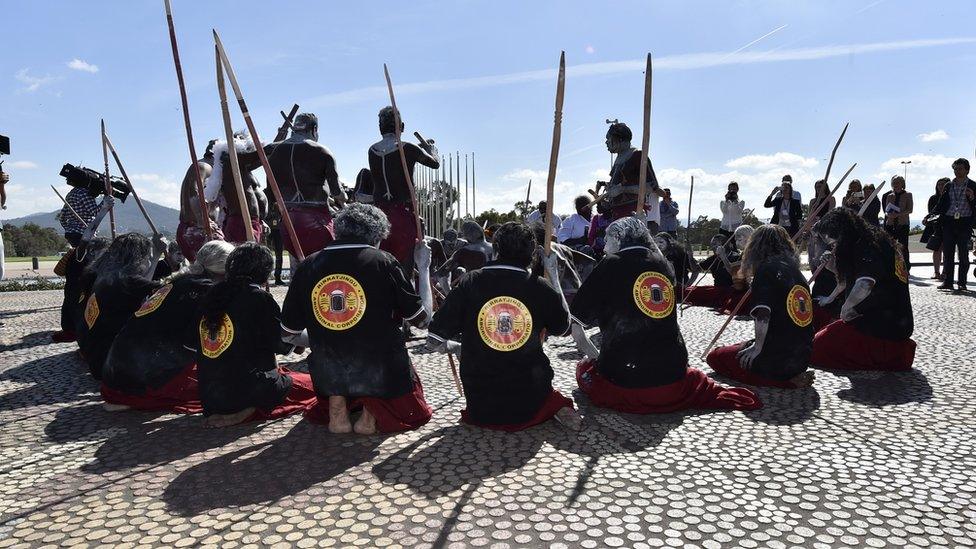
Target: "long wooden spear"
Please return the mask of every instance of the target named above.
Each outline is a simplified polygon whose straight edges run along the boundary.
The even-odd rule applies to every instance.
[[[136,190],[129,179],[118,154],[106,132],[103,137],[113,157],[123,179],[128,186],[139,208],[151,230],[155,236],[159,236],[159,232],[140,199]]]
[[[685,232],[686,250],[693,263],[694,261],[693,252],[690,247],[690,235],[691,213],[691,209],[694,187],[694,175],[691,175],[691,179],[689,197],[687,209],[687,219],[688,219]],[[684,297],[688,289],[683,283],[682,286],[682,298],[681,302],[684,303]],[[683,316],[683,308],[679,307],[679,316]],[[684,279],[685,272],[681,272],[681,275]]]
[[[635,209],[635,213],[639,214],[643,214],[646,194],[648,154],[649,152],[651,101],[652,91],[652,60],[651,55],[649,52],[646,59],[645,80],[643,111],[643,132],[638,193]]]
[[[530,178],[528,182],[528,183],[525,202],[525,207],[528,209],[530,206],[530,196],[532,183],[532,179]]]
[[[416,227],[416,232],[418,240],[423,238],[418,209],[416,191],[413,185],[412,178],[408,165],[401,137],[401,119],[396,104],[394,91],[387,65],[384,62],[384,72],[394,116],[395,130],[394,134],[399,154],[404,175],[410,194]]]
[[[193,168],[200,210],[199,225],[205,230],[208,240],[214,239],[209,217],[209,211],[204,194],[204,183],[197,165],[198,160],[192,133],[187,96],[182,68],[180,60],[176,35],[170,0],[164,0],[165,9],[171,46],[181,99],[184,122],[191,163],[190,164]]]
[[[250,214],[244,192],[242,179],[227,98],[222,62],[219,49],[215,47],[215,60],[217,84],[227,146],[227,152],[238,199],[238,206],[242,217],[243,227],[247,241],[252,242],[256,241],[250,219]],[[222,162],[222,158],[217,158],[215,162]]]
[[[554,116],[554,121],[551,150],[547,182],[547,204],[545,217],[543,221],[545,226],[545,235],[543,244],[545,255],[549,255],[551,251],[551,243],[553,228],[554,187],[555,183],[561,135],[561,126],[565,84],[565,52],[561,51],[557,80]]]
[[[51,188],[69,210],[84,227],[88,225],[67,201],[55,187],[51,184]]]
[[[274,193],[279,211],[299,262],[304,261],[305,257],[299,240],[272,170],[245,101],[232,66],[216,30],[213,33],[218,52],[221,58],[251,137],[256,147],[257,154],[265,171],[267,183]]]
[[[283,119],[283,123],[278,130],[274,140],[276,142],[284,140],[287,136],[288,129],[293,129],[292,123],[299,109],[299,104],[294,104],[287,116],[282,110],[280,113]]]
[[[105,125],[104,120],[101,120],[101,126],[102,144],[104,164],[104,174],[105,190],[106,196],[112,196],[113,191],[110,180],[107,145],[104,138],[105,136]],[[111,234],[113,239],[116,237],[116,225],[115,221],[114,208],[109,209],[110,225]]]

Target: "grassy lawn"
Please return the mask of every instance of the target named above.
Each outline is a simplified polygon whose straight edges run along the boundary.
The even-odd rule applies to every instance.
[[[30,257],[6,257],[4,261],[13,263],[16,262],[29,262],[33,259]],[[58,261],[60,258],[60,256],[41,256],[43,257],[38,257],[39,261]]]

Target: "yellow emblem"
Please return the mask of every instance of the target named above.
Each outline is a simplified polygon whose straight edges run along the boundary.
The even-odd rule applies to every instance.
[[[530,337],[533,326],[532,316],[526,306],[520,300],[507,296],[500,296],[492,299],[483,305],[478,314],[477,323],[480,337],[487,346],[495,350],[505,352],[513,351],[522,347]]]
[[[100,311],[96,296],[94,293],[89,297],[84,313],[84,319],[90,331],[98,318]]]
[[[895,255],[895,264],[894,269],[896,277],[903,283],[906,284],[908,283],[908,273],[906,267],[905,261],[901,254],[896,252]]]
[[[137,317],[141,317],[150,314],[158,309],[172,289],[172,284],[167,284],[159,289],[146,299],[138,310],[133,315]]]
[[[665,275],[657,272],[649,271],[641,274],[636,280],[633,287],[633,299],[638,308],[646,315],[655,319],[665,318],[673,312],[675,300],[673,286]]]
[[[354,326],[362,319],[367,305],[365,292],[359,282],[354,278],[345,274],[331,274],[320,280],[313,288],[311,293],[312,309],[317,320],[321,325],[330,330],[340,331],[348,329]]]
[[[204,319],[201,319],[199,326],[201,349],[204,356],[211,359],[219,357],[232,344],[235,332],[233,323],[228,315],[224,314],[219,328],[212,339],[210,331],[207,327]]]
[[[808,289],[798,284],[793,286],[787,295],[786,305],[788,313],[793,322],[800,327],[806,327],[812,322],[813,316],[813,303]]]

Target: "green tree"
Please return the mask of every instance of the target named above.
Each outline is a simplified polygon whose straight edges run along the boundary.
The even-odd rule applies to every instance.
[[[33,223],[28,223],[21,227],[8,224],[3,225],[3,235],[8,255],[12,257],[31,257],[55,255],[59,252],[66,250],[68,246],[66,241],[60,233],[52,228],[43,228]]]

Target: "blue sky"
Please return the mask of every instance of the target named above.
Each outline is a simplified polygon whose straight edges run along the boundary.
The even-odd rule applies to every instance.
[[[648,51],[655,57],[651,155],[660,179],[686,208],[689,176],[697,176],[693,213],[714,215],[728,180],[738,179],[749,206],[768,217],[760,202],[784,173],[791,173],[806,199],[826,166],[826,158],[845,121],[852,124],[835,164],[833,181],[855,161],[861,181],[885,180],[910,158],[909,185],[920,204],[956,156],[972,157],[976,135],[976,72],[976,33],[967,23],[973,15],[972,1],[926,3],[897,0],[820,1],[602,2],[429,1],[332,3],[174,0],[174,12],[198,148],[222,132],[214,75],[211,26],[220,32],[262,137],[270,137],[279,123],[278,111],[297,103],[320,116],[320,140],[336,154],[341,178],[349,182],[366,163],[366,148],[377,139],[376,111],[386,103],[382,64],[389,63],[407,129],[435,138],[442,151],[476,152],[479,208],[510,209],[533,178],[533,199],[542,198],[549,154],[556,67],[560,50],[566,50],[568,69],[556,211],[569,212],[573,196],[605,177],[610,158],[603,145],[607,117],[630,123],[639,146],[643,89],[643,59]],[[2,2],[5,53],[0,61],[0,133],[11,137],[13,153],[3,167],[10,173],[7,218],[58,207],[47,184],[65,185],[57,173],[65,161],[100,168],[99,119],[105,117],[111,137],[143,197],[176,207],[179,182],[188,164],[180,104],[161,1]]]

